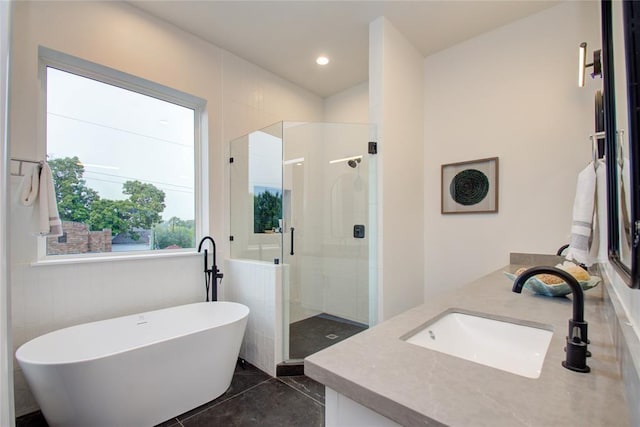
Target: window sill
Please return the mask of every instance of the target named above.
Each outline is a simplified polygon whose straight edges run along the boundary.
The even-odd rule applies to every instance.
[[[121,255],[105,254],[106,255],[97,254],[90,256],[66,256],[62,255],[36,261],[29,264],[33,267],[72,264],[97,263],[98,262],[131,261],[148,260],[162,258],[166,258],[185,257],[189,256],[200,255],[195,249],[181,251],[161,252],[158,251],[135,254],[130,253]]]

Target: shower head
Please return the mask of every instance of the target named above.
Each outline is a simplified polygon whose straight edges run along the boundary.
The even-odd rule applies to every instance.
[[[352,168],[356,168],[361,161],[360,157],[355,159],[352,159],[347,162],[348,165]]]

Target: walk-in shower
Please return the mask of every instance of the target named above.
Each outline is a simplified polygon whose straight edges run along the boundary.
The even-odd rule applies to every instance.
[[[375,252],[375,144],[370,144],[375,138],[375,129],[368,124],[280,122],[232,141],[230,149],[231,258],[250,259],[283,264],[283,360],[301,359],[319,350],[365,329],[376,321]]]

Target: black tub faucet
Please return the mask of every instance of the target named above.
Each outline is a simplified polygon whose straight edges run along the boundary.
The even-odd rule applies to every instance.
[[[587,323],[584,319],[584,296],[583,289],[575,278],[569,273],[561,269],[554,267],[539,266],[530,268],[525,271],[516,278],[513,285],[512,292],[521,293],[523,286],[528,279],[538,274],[547,274],[556,276],[564,280],[571,289],[573,296],[573,317],[569,321],[569,333],[566,339],[566,360],[561,363],[566,368],[578,372],[588,373],[591,369],[586,364],[588,336],[587,331]]]
[[[213,249],[213,262],[214,270],[216,267],[216,246],[215,242],[212,237],[208,236],[204,236],[201,240],[198,247],[198,252],[201,252],[203,244],[208,240],[210,241]],[[204,264],[204,271],[206,274],[209,270],[208,269],[208,252],[206,248],[204,252],[205,253]]]
[[[204,250],[204,269],[205,277],[206,297],[206,301],[209,301],[209,288],[212,287],[211,296],[211,301],[217,301],[217,280],[223,278],[223,274],[218,269],[216,261],[216,245],[214,240],[211,236],[206,236],[199,241],[198,252],[202,252],[202,247],[205,241],[210,240],[213,251],[213,264],[211,269],[208,268],[208,252],[206,248]]]

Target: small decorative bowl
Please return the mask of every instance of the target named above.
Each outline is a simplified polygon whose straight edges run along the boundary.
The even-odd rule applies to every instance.
[[[564,296],[571,293],[571,288],[564,282],[553,285],[548,285],[533,276],[525,282],[524,287],[532,291],[537,294],[553,297],[557,297]],[[579,281],[582,288],[585,291],[597,286],[601,279],[600,277],[595,276],[591,276],[588,281]],[[505,275],[514,282],[517,276],[511,273],[504,272]]]

